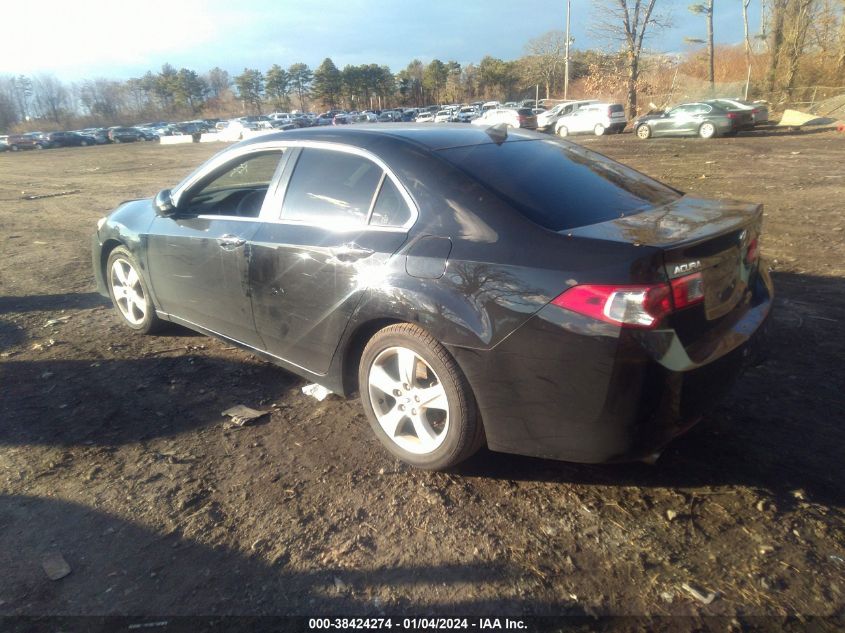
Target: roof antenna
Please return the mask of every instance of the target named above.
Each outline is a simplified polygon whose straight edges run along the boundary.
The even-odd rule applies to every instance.
[[[489,127],[484,130],[486,134],[490,137],[492,141],[498,145],[500,145],[506,141],[508,136],[508,125],[505,123],[500,123]]]

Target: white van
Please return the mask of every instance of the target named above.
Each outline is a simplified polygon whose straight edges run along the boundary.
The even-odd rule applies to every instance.
[[[571,113],[560,117],[555,124],[555,132],[560,136],[564,137],[570,134],[591,132],[598,136],[608,133],[621,133],[627,125],[627,120],[623,104],[599,103],[594,103],[579,108]]]

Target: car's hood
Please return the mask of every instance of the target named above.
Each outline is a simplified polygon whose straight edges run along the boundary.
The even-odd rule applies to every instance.
[[[651,120],[662,119],[668,119],[672,117],[667,117],[663,115],[657,114],[652,114],[650,115],[643,115],[637,118],[635,121],[637,123],[643,122]]]

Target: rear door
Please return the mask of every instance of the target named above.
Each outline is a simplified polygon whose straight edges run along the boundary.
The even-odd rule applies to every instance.
[[[417,212],[410,197],[399,182],[380,161],[357,150],[308,146],[296,150],[284,175],[284,194],[278,221],[264,224],[254,238],[250,269],[253,308],[257,330],[265,347],[270,353],[316,373],[326,372],[345,328],[364,291],[378,280],[385,264],[406,239],[407,231],[416,218]]]
[[[254,347],[261,347],[255,328],[249,294],[248,264],[252,239],[260,225],[260,215],[268,191],[278,179],[283,161],[283,150],[264,150],[246,153],[220,166],[183,193],[178,200],[177,213],[174,217],[156,217],[151,227],[148,245],[150,275],[158,306],[164,311],[201,327]]]

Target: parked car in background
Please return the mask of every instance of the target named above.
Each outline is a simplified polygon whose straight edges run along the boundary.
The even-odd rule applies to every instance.
[[[427,111],[423,111],[418,113],[415,119],[416,123],[427,123],[434,122],[435,116],[432,112]]]
[[[220,139],[226,141],[238,141],[244,139],[244,132],[249,131],[255,131],[259,129],[258,123],[245,121],[238,119],[229,120],[226,126],[218,131]]]
[[[634,121],[633,128],[638,138],[643,139],[659,136],[699,136],[706,139],[714,138],[718,136],[732,136],[751,123],[751,111],[728,110],[712,103],[695,102],[679,105],[661,114],[643,115]]]
[[[501,105],[498,101],[490,101],[482,104],[480,110],[481,108],[482,115],[486,111],[492,109],[496,109],[506,107]],[[512,107],[514,106],[509,106]]]
[[[462,108],[461,107],[456,116],[458,122],[468,123],[474,120],[480,116],[478,109],[472,106],[466,106]]]
[[[6,135],[0,135],[0,151],[8,151],[9,148],[8,143],[8,136]]]
[[[580,133],[592,133],[598,136],[608,133],[621,133],[627,125],[623,104],[597,103],[583,105],[566,115],[559,117],[555,124],[555,133],[561,136]]]
[[[374,123],[379,121],[378,116],[376,113],[369,111],[365,111],[359,114],[359,122],[370,123]]]
[[[171,133],[174,135],[192,135],[201,134],[207,132],[209,129],[205,122],[195,121],[188,121],[186,122],[182,122],[170,125]],[[265,118],[263,119],[255,119],[256,121],[261,120],[268,120]]]
[[[50,132],[42,134],[42,138],[52,147],[88,146],[97,144],[97,142],[92,136],[84,135],[74,132]]]
[[[139,132],[141,136],[141,140],[146,141],[156,141],[160,140],[159,134],[158,136],[153,129],[145,127],[138,127],[134,128]]]
[[[241,347],[342,395],[358,394],[374,435],[393,456],[422,469],[448,469],[486,444],[491,450],[583,462],[636,460],[652,457],[716,405],[765,346],[764,333],[773,302],[773,285],[758,248],[763,216],[761,205],[688,196],[579,145],[514,129],[501,136],[473,126],[372,126],[329,130],[298,130],[256,138],[220,152],[178,184],[151,199],[128,201],[98,222],[91,246],[97,291],[110,298],[126,331],[147,334],[168,320]]]
[[[114,143],[119,143],[134,142],[144,140],[143,134],[135,128],[127,127],[116,127],[114,128],[110,128],[108,132],[109,139]]]
[[[42,137],[41,131],[17,135],[9,135],[7,142],[9,150],[14,151],[33,149],[39,150],[49,148],[51,144]]]
[[[433,121],[435,123],[444,123],[449,122],[452,117],[452,112],[449,110],[439,110],[435,115]]]
[[[471,124],[481,126],[490,126],[502,124],[515,128],[537,129],[537,118],[529,108],[521,108],[517,109],[509,108],[496,108],[486,110],[481,116],[471,121]]]
[[[750,111],[752,119],[752,124],[744,129],[752,129],[756,126],[768,123],[769,115],[769,110],[766,102],[750,102],[737,99],[719,98],[718,99],[708,100],[707,103],[713,103],[728,110],[733,110]]]
[[[597,103],[597,100],[576,100],[572,101],[565,101],[558,104],[544,112],[537,115],[537,129],[543,131],[554,130],[554,125],[559,118],[573,112],[582,106]]]
[[[324,113],[319,116],[316,120],[315,125],[318,126],[325,126],[333,124],[333,120],[335,115],[331,113]]]
[[[83,136],[87,136],[94,139],[97,145],[107,144],[111,142],[108,136],[108,129],[104,128],[88,128],[75,131]]]

